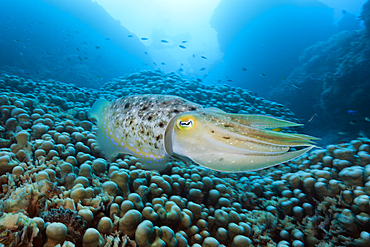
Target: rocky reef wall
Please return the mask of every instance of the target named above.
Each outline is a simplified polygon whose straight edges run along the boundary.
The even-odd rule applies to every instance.
[[[365,29],[352,32],[344,31],[334,35],[326,41],[318,43],[307,48],[300,57],[300,65],[284,80],[273,89],[268,98],[286,105],[292,109],[303,122],[308,121],[313,114],[317,114],[316,123],[322,126],[329,126],[342,133],[356,134],[360,131],[370,134],[368,130],[370,111],[368,104],[368,93],[370,89],[370,38],[369,31]],[[363,6],[362,18],[365,22],[368,29],[369,25],[367,17],[369,2]]]

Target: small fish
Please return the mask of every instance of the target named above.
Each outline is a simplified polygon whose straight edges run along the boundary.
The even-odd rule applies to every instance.
[[[77,49],[75,50],[79,52],[80,51],[79,48],[75,48]]]
[[[179,72],[183,72],[183,68],[179,68],[178,70]]]
[[[161,65],[165,65],[165,63],[163,62],[161,62]]]
[[[358,132],[358,136],[367,138],[366,134],[361,130]]]
[[[247,69],[246,68],[242,68],[242,71],[247,71]]]
[[[102,76],[97,76],[97,78],[101,80],[102,78],[103,80]]]
[[[183,63],[180,63],[181,66],[183,66]]]
[[[201,58],[206,59],[208,58],[204,56],[200,56],[202,57]]]
[[[292,86],[298,89],[301,89],[302,87],[296,84],[292,84]]]
[[[193,53],[192,57],[194,58],[195,56]]]
[[[203,67],[199,70],[201,71],[205,71],[206,69],[207,68]]]
[[[148,52],[145,51],[144,54],[147,55],[148,55]]]
[[[266,75],[262,73],[259,75],[262,77],[266,77]]]
[[[182,41],[182,43],[187,43],[187,41]]]
[[[358,111],[354,110],[348,110],[347,113],[352,115],[356,115],[356,112]]]
[[[321,78],[319,77],[311,76],[311,79],[316,80],[321,80]]]
[[[230,79],[226,80],[229,82],[233,82],[234,81]]]
[[[70,60],[67,56],[66,59],[69,63],[70,61]]]
[[[219,79],[218,78],[217,83],[221,83],[221,79]]]
[[[339,131],[338,134],[341,135],[346,135],[350,132],[343,131]]]
[[[130,38],[134,36],[131,34],[127,36]]]
[[[101,47],[97,46],[95,46],[95,49],[101,49]]]
[[[106,38],[105,40],[110,40],[110,38]]]
[[[185,49],[187,48],[183,45],[179,45],[180,48]]]
[[[282,80],[285,80],[287,78],[285,77],[281,77]]]
[[[14,39],[15,42],[20,43],[20,40],[16,39]]]
[[[79,56],[76,57],[81,61],[83,61],[83,59]]]
[[[357,123],[357,120],[354,120],[350,121],[350,124],[353,125],[357,125],[358,121]]]
[[[370,117],[365,117],[365,121],[366,121],[370,122]]]
[[[156,66],[158,65],[154,62],[152,63]]]
[[[315,114],[312,115],[308,121],[309,122],[315,121],[314,120],[317,116],[316,112]]]
[[[166,40],[161,40],[162,43],[170,43]]]
[[[208,75],[209,74],[205,74],[203,77],[203,79],[207,77]]]
[[[24,48],[28,48],[28,46],[24,45],[23,46]]]
[[[148,38],[144,37],[142,37],[141,40],[148,40]]]

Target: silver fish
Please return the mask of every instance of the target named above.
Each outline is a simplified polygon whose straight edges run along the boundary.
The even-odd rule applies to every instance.
[[[229,172],[238,172],[261,169],[288,161],[301,155],[315,147],[313,140],[318,139],[307,135],[285,133],[268,130],[280,127],[289,127],[302,125],[264,115],[230,114],[216,108],[204,108],[200,105],[176,96],[162,95],[134,95],[117,99],[110,103],[104,99],[99,99],[93,106],[89,114],[98,120],[97,142],[106,158],[120,153],[133,155],[139,159],[145,169],[163,170],[170,158],[180,159],[186,161],[190,160],[205,167],[215,170]],[[292,151],[293,147],[298,149]]]

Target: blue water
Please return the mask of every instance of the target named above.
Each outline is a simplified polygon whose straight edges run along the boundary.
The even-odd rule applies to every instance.
[[[170,36],[159,26],[145,37],[153,40],[150,47],[155,54],[155,59],[138,36],[108,14],[102,6],[90,0],[71,1],[42,0],[13,0],[0,2],[0,73],[12,74],[35,80],[46,80],[50,78],[80,86],[98,88],[114,78],[139,71],[160,69],[177,74],[186,79],[196,79],[206,84],[225,84],[250,90],[256,95],[282,103],[293,109],[299,119],[309,125],[314,121],[307,122],[316,113],[315,123],[320,124],[325,120],[337,122],[329,117],[333,114],[340,114],[347,124],[338,127],[334,133],[338,133],[340,128],[346,133],[349,127],[354,135],[367,127],[365,119],[370,113],[362,101],[338,104],[335,99],[325,103],[329,97],[342,97],[347,86],[343,85],[338,89],[343,93],[334,94],[335,89],[326,87],[325,68],[319,67],[302,79],[296,69],[304,63],[300,59],[306,48],[327,40],[335,34],[345,31],[353,33],[365,27],[355,14],[344,12],[339,20],[334,20],[334,10],[318,0],[296,1],[292,0],[284,1],[245,1],[242,5],[237,0],[222,0],[213,13],[210,24],[217,33],[217,40],[223,57],[215,61],[212,53],[202,57],[201,48],[199,53],[182,60],[167,57],[164,51],[169,47],[177,47],[178,53],[184,52],[189,43],[180,43],[191,40],[193,34],[185,33],[173,38],[176,43],[165,43]],[[364,97],[360,89],[368,88],[368,84],[360,82],[353,84],[362,86],[350,89],[357,92],[352,98]],[[359,119],[348,116],[347,110],[356,110]],[[353,126],[354,121],[360,123],[361,128]],[[324,58],[328,63],[339,64]],[[281,89],[288,85],[287,90]],[[163,52],[163,59],[159,56]],[[306,62],[312,57],[308,56]],[[284,93],[278,92],[280,88]]]
[[[144,54],[145,48],[136,38],[127,37],[131,33],[117,21],[108,15],[102,7],[87,0],[79,1],[40,1],[14,0],[16,1],[1,1],[0,6],[0,48],[1,52],[0,61],[0,70],[33,79],[45,79],[52,78],[80,86],[99,87],[103,82],[122,75],[144,69],[146,64],[151,64],[150,56]],[[84,11],[88,8],[92,13]]]

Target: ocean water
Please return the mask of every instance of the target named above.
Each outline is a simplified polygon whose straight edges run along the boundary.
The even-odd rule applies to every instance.
[[[152,1],[64,0],[13,0],[0,3],[0,246],[195,246],[370,246],[370,110],[368,96],[370,89],[370,2],[363,0],[346,3],[327,0],[249,1],[226,0],[210,1]]]

